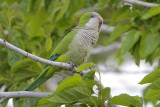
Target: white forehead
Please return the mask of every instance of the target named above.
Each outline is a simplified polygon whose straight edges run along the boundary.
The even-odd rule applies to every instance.
[[[91,14],[95,16],[94,18],[90,18],[90,19],[86,24],[85,26],[89,28],[98,28],[99,24],[98,16],[101,16],[99,14],[95,12],[91,12]]]
[[[96,12],[91,12],[91,14],[97,16],[101,16]]]

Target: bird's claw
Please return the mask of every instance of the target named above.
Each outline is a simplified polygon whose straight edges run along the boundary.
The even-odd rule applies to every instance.
[[[74,67],[75,67],[74,64],[70,61],[67,62],[70,66],[69,70],[75,72]]]

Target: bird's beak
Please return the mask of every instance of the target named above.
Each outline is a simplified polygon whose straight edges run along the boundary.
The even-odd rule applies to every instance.
[[[103,18],[100,16],[98,16],[99,24],[101,25],[103,22]]]

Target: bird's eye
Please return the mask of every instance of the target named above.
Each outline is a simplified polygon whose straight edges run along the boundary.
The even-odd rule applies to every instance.
[[[91,18],[95,17],[93,16],[95,15],[91,15]]]

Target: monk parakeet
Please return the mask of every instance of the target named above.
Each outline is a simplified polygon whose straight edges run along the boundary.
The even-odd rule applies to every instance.
[[[73,29],[65,35],[61,41],[57,46],[53,52],[49,60],[60,62],[66,62],[70,61],[75,65],[77,66],[87,61],[88,58],[93,47],[96,43],[98,39],[102,23],[103,23],[103,19],[102,18],[98,13],[94,12],[86,12],[88,13],[84,13],[80,18],[80,21],[77,27]],[[49,66],[45,65],[44,68],[41,73],[37,78],[25,91],[31,91],[38,87],[47,80],[54,75],[55,72],[59,72],[61,69],[57,67]]]

